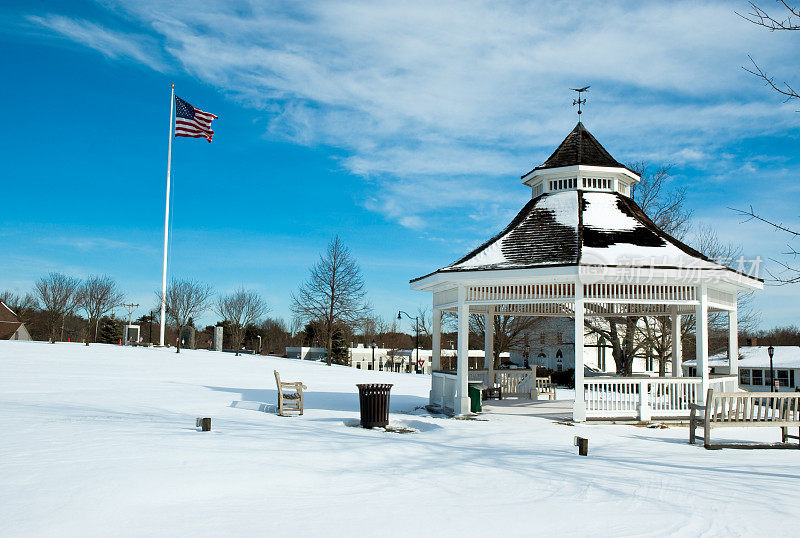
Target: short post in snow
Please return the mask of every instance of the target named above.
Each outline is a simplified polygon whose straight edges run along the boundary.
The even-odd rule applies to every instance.
[[[204,418],[197,418],[196,421],[196,427],[201,428],[201,431],[211,431],[211,419],[210,417],[206,417]]]
[[[576,436],[574,438],[574,445],[578,447],[578,454],[581,456],[588,456],[588,439]]]

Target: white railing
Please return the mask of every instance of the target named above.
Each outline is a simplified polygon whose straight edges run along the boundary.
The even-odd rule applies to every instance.
[[[534,389],[534,374],[533,370],[495,370],[496,383],[501,387],[503,396],[530,398]],[[489,380],[489,374],[488,370],[469,370],[469,381],[479,381],[488,386],[492,385]]]
[[[430,404],[439,406],[446,411],[453,411],[455,408],[455,404],[457,385],[457,375],[445,372],[432,372],[432,385],[430,397]]]
[[[737,376],[720,376],[709,379],[709,388],[714,389],[714,392],[735,392],[739,390]]]
[[[701,402],[702,398],[702,380],[696,377],[690,378],[675,378],[669,377],[645,378],[591,377],[584,381],[584,394],[587,418],[635,418],[645,421],[654,417],[663,418],[689,418],[689,404]],[[710,379],[709,386],[717,391],[734,391],[738,389],[735,375]]]

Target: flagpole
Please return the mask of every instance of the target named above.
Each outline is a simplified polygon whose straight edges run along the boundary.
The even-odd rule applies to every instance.
[[[163,261],[162,280],[161,304],[160,315],[160,346],[165,346],[165,327],[166,305],[167,267],[168,238],[169,222],[170,192],[170,181],[173,133],[174,123],[173,119],[175,102],[174,95],[174,84],[172,84],[170,107],[168,150],[168,161],[167,166],[166,189],[165,218],[164,223]]]

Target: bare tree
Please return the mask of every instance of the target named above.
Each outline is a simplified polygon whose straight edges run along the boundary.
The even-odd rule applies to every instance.
[[[640,181],[631,187],[631,197],[654,223],[665,232],[679,239],[683,238],[690,228],[692,212],[685,207],[686,191],[685,187],[671,184],[670,172],[672,165],[664,165],[657,167],[653,167],[646,162],[641,161],[628,166],[641,177]]]
[[[800,8],[792,6],[784,0],[779,0],[781,15],[775,16],[753,2],[748,2],[752,11],[743,15],[738,13],[739,16],[752,23],[772,31],[800,31]],[[794,99],[800,99],[800,95],[789,82],[776,83],[774,78],[765,72],[749,54],[748,57],[753,67],[742,67],[746,71],[763,80],[766,85],[774,91],[786,98],[787,101]]]
[[[327,336],[327,364],[331,366],[333,329],[337,326],[351,326],[359,323],[370,310],[369,306],[365,301],[366,294],[364,280],[358,264],[340,238],[336,236],[330,242],[325,253],[311,269],[309,277],[300,287],[297,293],[292,295],[292,304],[291,309],[294,315],[307,322],[314,321],[320,322]]]
[[[230,294],[218,298],[214,308],[217,314],[229,323],[230,332],[236,355],[238,356],[243,342],[246,326],[254,324],[270,311],[269,308],[257,292],[246,289],[242,287]]]
[[[213,291],[211,286],[192,279],[173,279],[167,289],[166,296],[166,310],[167,318],[172,320],[177,327],[178,335],[176,347],[176,353],[180,353],[182,330],[189,325],[191,319],[195,318],[207,310]],[[160,292],[157,292],[157,300],[161,303]]]
[[[544,319],[540,317],[496,315],[494,322],[493,353],[496,368],[500,367],[500,354],[507,351],[524,349],[530,332],[536,329]],[[483,314],[471,314],[469,320],[471,332],[481,336],[485,335],[485,319]]]
[[[110,276],[90,276],[78,288],[76,292],[76,305],[82,309],[86,315],[87,321],[87,329],[85,342],[88,347],[93,332],[95,342],[97,337],[97,328],[101,317],[121,304],[125,297],[118,288],[116,283]],[[94,325],[94,331],[91,330]]]
[[[52,343],[56,341],[59,327],[63,328],[65,316],[73,312],[76,306],[77,292],[81,282],[77,279],[53,271],[45,277],[40,278],[35,284],[35,290],[41,310],[45,313],[49,340]]]

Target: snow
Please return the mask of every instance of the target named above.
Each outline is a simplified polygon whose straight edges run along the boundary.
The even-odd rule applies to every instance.
[[[577,230],[578,224],[578,212],[577,191],[568,191],[557,193],[549,194],[540,198],[536,205],[537,210],[551,211],[553,217],[557,223],[570,227]],[[503,267],[507,268],[523,265],[509,260],[503,252],[503,247],[510,235],[510,231],[487,245],[479,252],[465,261],[447,267],[444,269],[465,269]],[[562,263],[562,260],[554,260],[550,262],[541,262],[541,265]]]
[[[0,342],[0,536],[217,536],[221,535],[296,536],[322,535],[453,536],[554,534],[560,536],[603,535],[759,535],[793,535],[800,519],[795,508],[799,475],[796,451],[706,450],[687,444],[687,428],[650,429],[623,425],[562,425],[544,418],[499,412],[481,415],[481,420],[457,420],[431,415],[417,408],[428,402],[429,376],[365,371],[295,360],[214,353],[97,345]],[[417,431],[404,435],[353,427],[358,417],[356,382],[392,382],[391,422]],[[288,381],[301,380],[308,386],[305,416],[287,418],[274,415],[274,368]],[[716,429],[715,439],[775,441],[779,435],[777,428]],[[589,457],[577,457],[573,435],[589,438]],[[211,416],[213,432],[197,432],[194,417]]]
[[[737,365],[741,368],[769,368],[770,362],[768,351],[768,346],[739,346],[739,352],[740,358]],[[774,346],[773,368],[800,368],[800,346]],[[728,366],[727,351],[715,354],[709,357],[708,362],[708,366]],[[689,366],[696,366],[696,359],[689,359],[682,364]]]
[[[583,215],[583,224],[608,230],[630,231],[643,226],[640,222],[634,218],[625,214],[618,208],[616,195],[605,192],[583,192],[583,198],[587,203]]]

